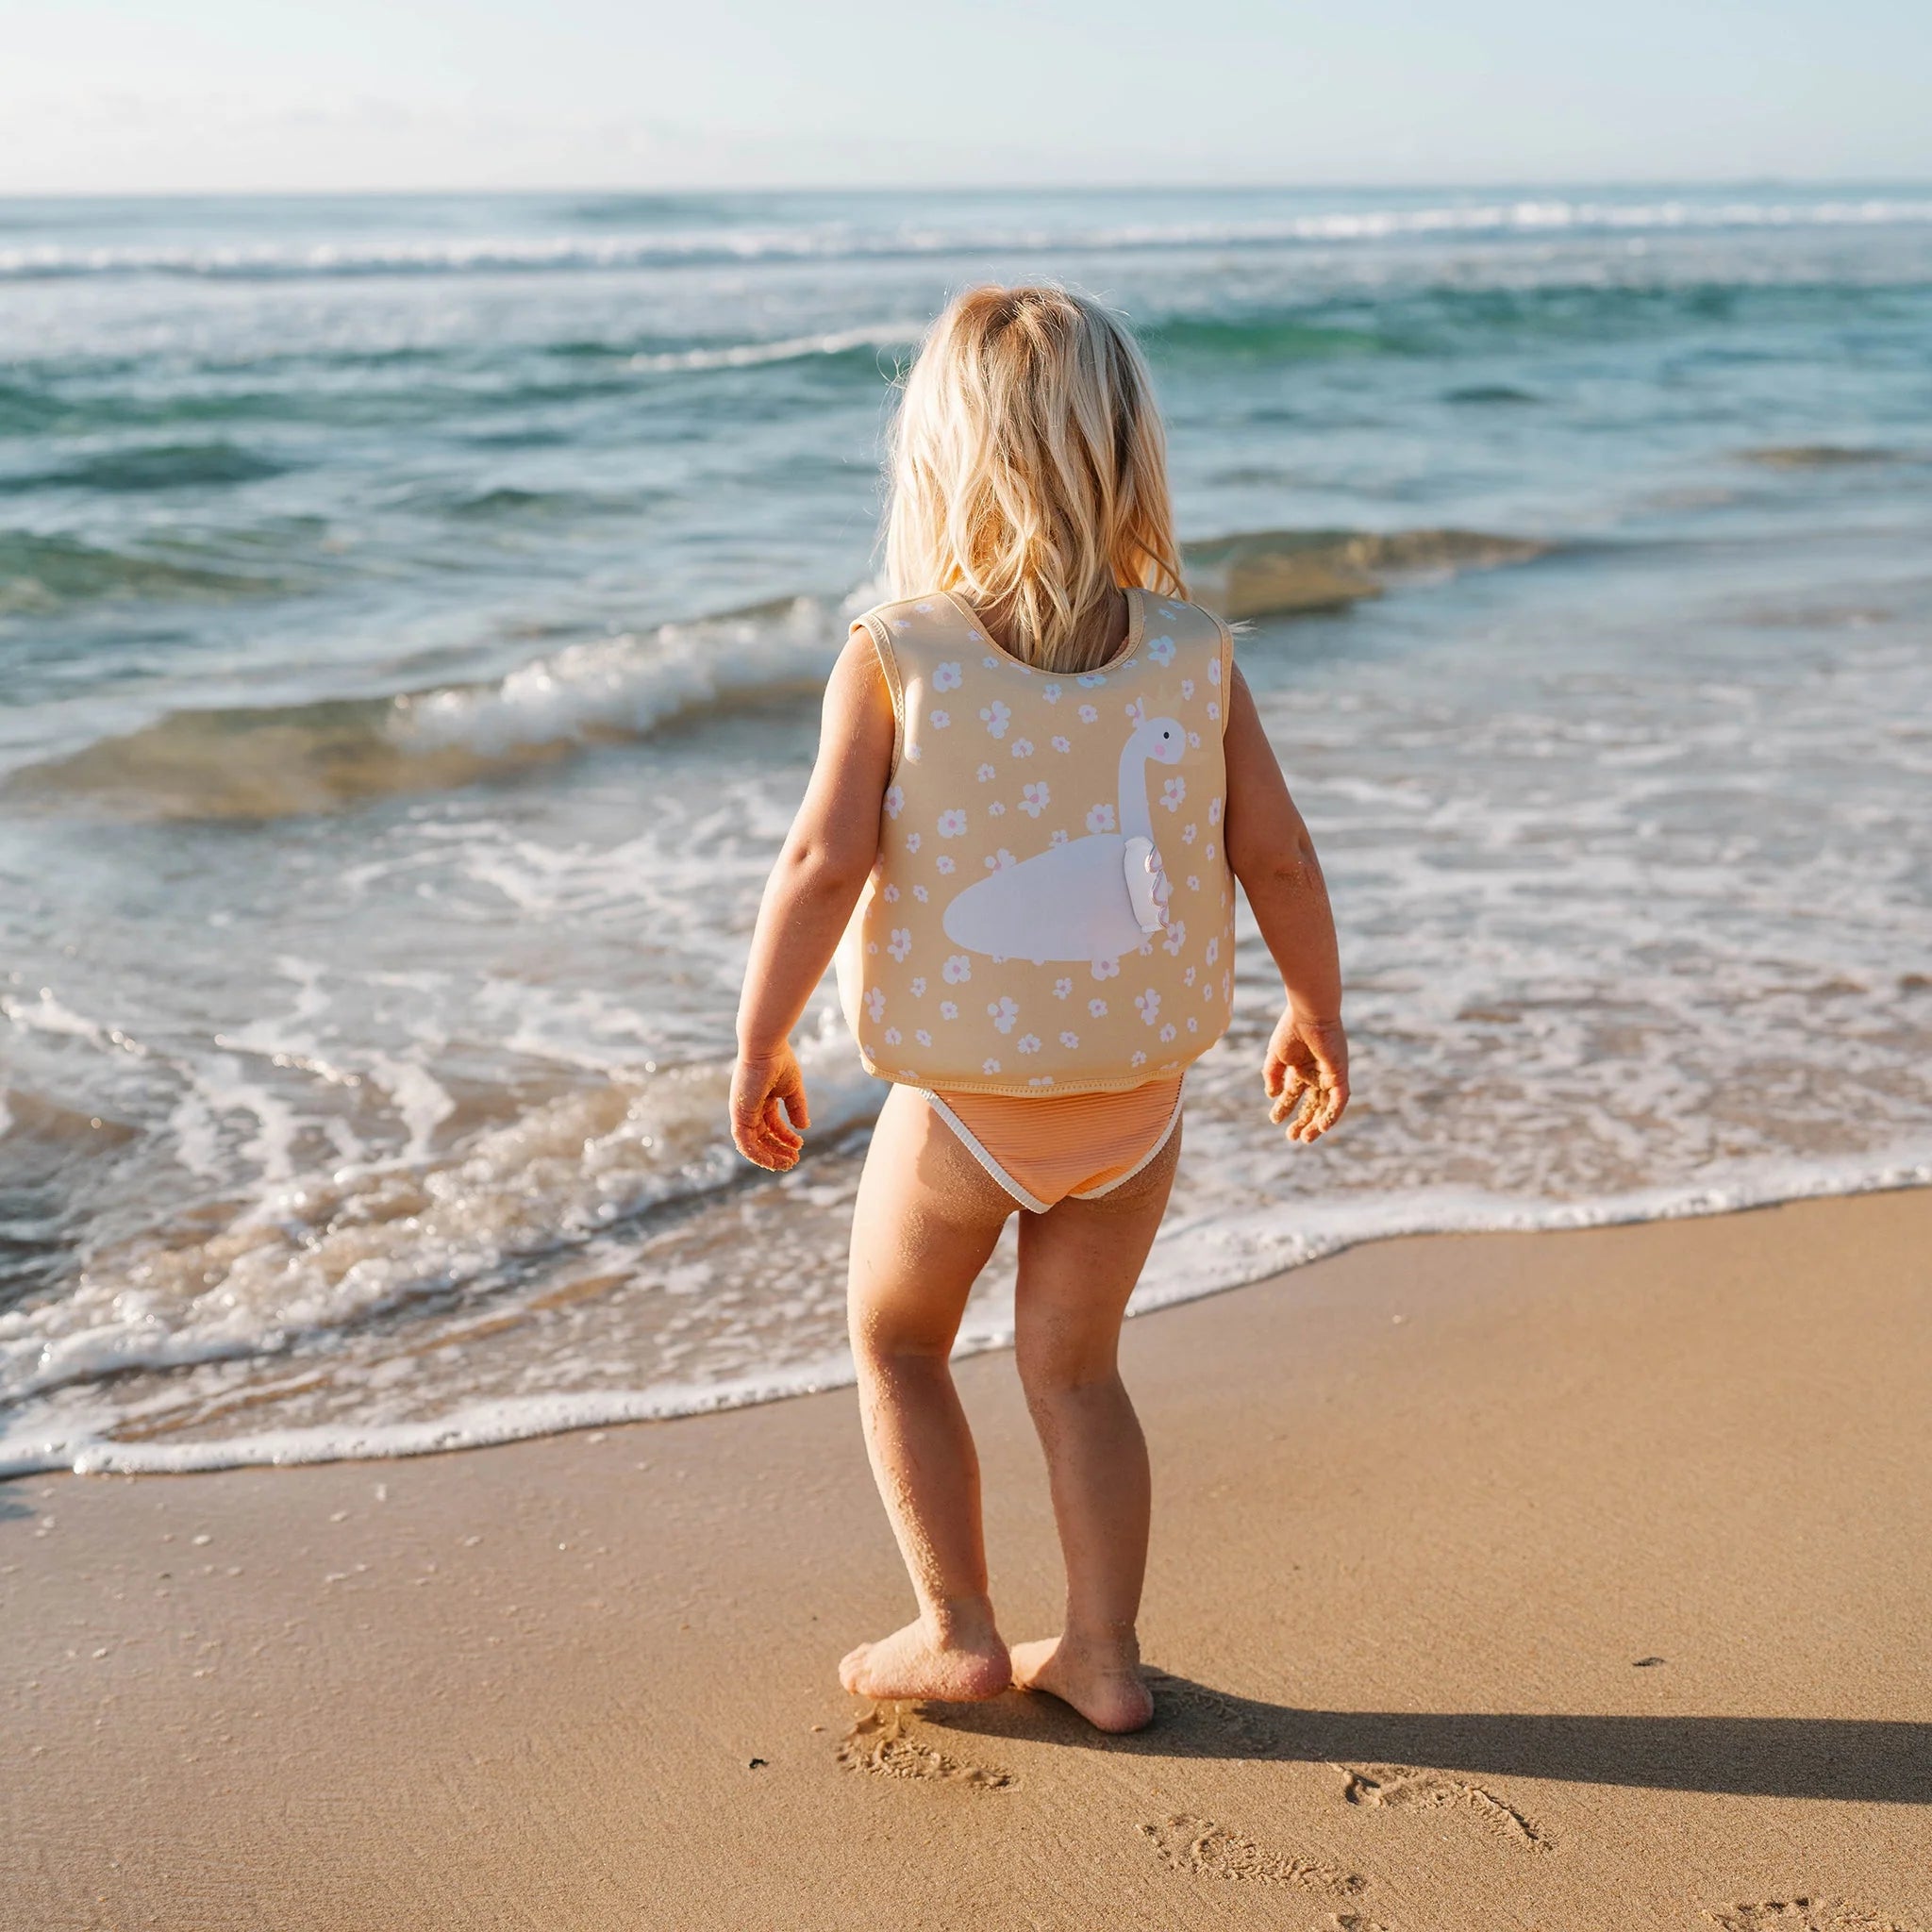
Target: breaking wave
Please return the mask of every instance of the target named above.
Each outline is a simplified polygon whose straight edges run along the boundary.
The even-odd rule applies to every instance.
[[[63,758],[16,769],[0,787],[10,802],[144,819],[267,819],[346,809],[380,796],[441,791],[548,764],[591,745],[634,741],[669,724],[815,697],[845,639],[850,620],[875,593],[866,586],[842,601],[807,596],[725,615],[570,644],[491,682],[282,708],[179,711]],[[1407,579],[1527,561],[1548,547],[1528,540],[1449,528],[1403,532],[1278,531],[1241,534],[1189,548],[1188,564],[1198,596],[1235,621],[1338,609]]]
[[[1613,201],[1546,196],[1413,208],[1347,208],[1240,220],[1158,220],[1114,224],[1041,220],[954,226],[929,223],[870,226],[849,222],[770,227],[714,225],[620,233],[365,239],[298,242],[90,246],[57,242],[0,247],[0,281],[156,275],[219,280],[575,273],[763,261],[862,259],[993,253],[1146,251],[1389,242],[1408,238],[1856,227],[1932,225],[1932,199],[1874,194],[1825,201],[1774,199]]]

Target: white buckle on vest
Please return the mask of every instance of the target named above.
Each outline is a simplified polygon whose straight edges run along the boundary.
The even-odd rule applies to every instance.
[[[1143,933],[1152,933],[1165,930],[1164,907],[1170,895],[1158,850],[1150,839],[1139,835],[1126,839],[1124,853],[1124,871],[1127,891],[1137,923]]]

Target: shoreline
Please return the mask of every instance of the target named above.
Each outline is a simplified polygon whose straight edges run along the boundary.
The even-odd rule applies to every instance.
[[[1922,1612],[1931,1580],[1923,1474],[1932,1458],[1932,1192],[1906,1191],[1586,1231],[1390,1239],[1128,1324],[1123,1363],[1153,1443],[1158,1503],[1144,1632],[1158,1716],[1138,1739],[1105,1740],[1045,1698],[864,1715],[833,1676],[841,1650],[903,1620],[908,1598],[844,1392],[408,1461],[239,1470],[158,1483],[44,1475],[0,1486],[0,1578],[13,1637],[1,1732],[14,1924],[320,1928],[448,1925],[694,1926],[1251,1926],[1469,1932],[1932,1928],[1932,1698]],[[981,1444],[997,1596],[1011,1638],[1050,1626],[1058,1565],[1038,1457],[1008,1361],[988,1353],[958,1372]]]
[[[793,1370],[687,1388],[559,1392],[458,1406],[443,1417],[419,1423],[301,1428],[178,1444],[95,1437],[51,1445],[38,1453],[0,1441],[0,1483],[50,1474],[151,1475],[204,1474],[251,1467],[293,1468],[341,1462],[389,1462],[530,1441],[578,1432],[723,1413],[852,1387],[850,1361],[842,1353]],[[1572,1232],[1699,1220],[1816,1201],[1846,1200],[1932,1188],[1932,1164],[1906,1153],[1874,1163],[1850,1159],[1818,1163],[1800,1180],[1774,1181],[1760,1188],[1709,1181],[1679,1190],[1657,1189],[1577,1204],[1524,1204],[1513,1213],[1500,1197],[1424,1195],[1435,1208],[1361,1230],[1323,1228],[1336,1219],[1333,1203],[1301,1204],[1295,1219],[1315,1228],[1296,1235],[1293,1258],[1231,1279],[1136,1292],[1129,1320],[1288,1277],[1359,1247],[1395,1241]],[[955,1361],[1012,1348],[1011,1323],[963,1328]]]

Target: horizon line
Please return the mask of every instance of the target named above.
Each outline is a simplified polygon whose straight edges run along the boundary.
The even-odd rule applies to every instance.
[[[1452,179],[1234,179],[1215,182],[1041,180],[1012,182],[958,180],[902,187],[836,181],[663,185],[602,183],[275,187],[149,187],[17,190],[0,187],[0,203],[197,200],[376,200],[431,196],[441,198],[595,195],[665,199],[761,195],[838,194],[882,200],[925,195],[1088,193],[1091,194],[1291,193],[1598,192],[1743,189],[1839,190],[1910,189],[1932,192],[1932,175],[1776,175],[1757,173],[1732,175],[1462,177]]]

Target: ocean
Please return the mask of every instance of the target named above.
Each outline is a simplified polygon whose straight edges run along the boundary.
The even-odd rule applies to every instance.
[[[1176,509],[1201,594],[1243,619],[1237,654],[1326,863],[1342,934],[1357,1096],[1341,1130],[1303,1150],[1269,1126],[1257,1068],[1279,992],[1244,922],[1233,1031],[1191,1074],[1183,1174],[1136,1307],[1206,1294],[1375,1237],[1433,1230],[1571,1227],[1932,1180],[1932,187],[1633,191],[631,195],[0,202],[0,1470],[166,1470],[420,1451],[770,1398],[842,1380],[843,1232],[879,1090],[860,1073],[827,984],[805,1029],[815,1129],[793,1174],[758,1174],[733,1155],[723,1122],[737,984],[760,885],[808,775],[819,688],[851,615],[876,595],[877,456],[898,370],[946,294],[974,280],[1058,276],[1114,302],[1142,334],[1169,423]],[[1010,1333],[1009,1247],[970,1307],[964,1347]]]

